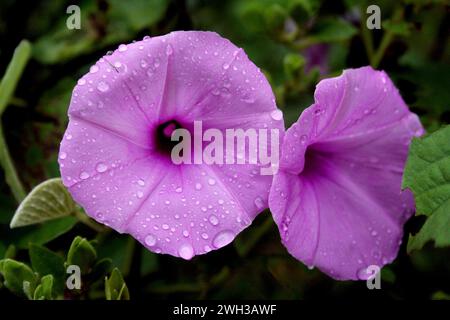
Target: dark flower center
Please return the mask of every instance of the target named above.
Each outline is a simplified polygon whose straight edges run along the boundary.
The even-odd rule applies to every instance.
[[[175,120],[171,120],[163,123],[156,127],[156,132],[155,136],[157,149],[164,154],[170,155],[172,150],[175,145],[179,143],[178,141],[171,141],[171,136],[173,131],[183,127]]]

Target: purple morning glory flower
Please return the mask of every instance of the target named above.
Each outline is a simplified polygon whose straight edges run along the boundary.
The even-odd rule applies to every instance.
[[[118,47],[111,55],[103,56],[79,81],[73,92],[69,110],[69,123],[61,144],[59,158],[62,180],[74,198],[90,216],[122,233],[129,233],[150,250],[157,253],[164,253],[188,259],[222,247],[231,242],[239,232],[249,225],[256,215],[266,208],[272,176],[260,174],[261,164],[174,164],[171,158],[171,150],[176,143],[170,139],[175,129],[184,128],[193,134],[194,121],[202,121],[203,129],[214,128],[221,132],[231,128],[278,129],[282,135],[284,128],[281,111],[277,109],[271,88],[263,74],[248,58],[242,49],[238,48],[229,41],[212,32],[184,32],[180,31]]]
[[[417,115],[411,113],[388,76],[383,71],[376,71],[369,67],[362,68],[346,70],[341,76],[320,81],[315,92],[315,103],[304,111],[297,122],[286,132],[282,147],[279,172],[274,178],[269,199],[269,205],[279,229],[283,243],[292,255],[311,267],[315,266],[335,279],[368,279],[367,268],[372,265],[381,267],[390,262],[396,257],[402,237],[402,226],[415,209],[411,192],[401,192],[401,181],[411,137],[422,135],[423,129]]]

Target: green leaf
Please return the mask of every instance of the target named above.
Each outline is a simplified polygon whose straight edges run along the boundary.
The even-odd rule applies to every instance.
[[[10,242],[15,244],[17,248],[22,249],[27,249],[30,243],[34,243],[40,245],[42,245],[52,240],[69,231],[78,221],[75,217],[71,217],[71,216],[53,220],[36,226],[24,227],[23,229],[15,230],[11,234],[7,239],[9,243]]]
[[[97,254],[95,249],[92,245],[87,239],[77,236],[73,241],[70,247],[67,257],[66,264],[69,265],[76,265],[80,267],[82,274],[87,274],[91,269],[95,262],[97,258]]]
[[[444,247],[450,245],[450,145],[450,126],[447,126],[428,136],[418,139],[414,139],[411,145],[407,162],[403,178],[403,188],[409,188],[414,194],[416,205],[416,215],[425,215],[428,217],[420,231],[414,236],[410,236],[407,247],[408,253],[416,249],[420,249],[429,241],[433,241],[436,247]]]
[[[348,22],[341,19],[326,18],[319,21],[314,27],[312,31],[312,35],[307,38],[311,44],[316,43],[330,42],[347,40],[353,37],[357,33],[357,29],[352,25]]]
[[[54,278],[53,276],[49,274],[41,278],[41,283],[37,286],[35,291],[34,292],[33,299],[36,300],[52,300],[53,298],[53,290]]]
[[[16,211],[14,216],[9,226],[12,228],[34,224],[70,215],[74,212],[76,205],[69,193],[62,183],[60,178],[54,178],[44,182],[35,187],[26,197],[22,202]]]
[[[55,292],[58,294],[63,294],[65,284],[65,280],[66,274],[64,266],[64,260],[61,256],[46,248],[35,244],[31,244],[29,251],[32,269],[36,272],[41,276],[52,275],[54,279],[54,284],[51,285],[55,287]]]
[[[4,278],[4,284],[10,291],[19,296],[24,297],[31,299],[34,291],[36,287],[38,279],[36,275],[29,266],[21,262],[15,260],[9,259],[3,259],[1,266],[1,272]]]
[[[107,300],[130,300],[128,289],[120,272],[118,268],[114,268],[109,278],[105,278],[105,294]]]

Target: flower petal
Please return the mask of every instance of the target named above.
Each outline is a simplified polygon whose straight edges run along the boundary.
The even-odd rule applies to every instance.
[[[409,144],[413,136],[422,134],[423,130],[418,117],[410,112],[387,75],[367,67],[345,71],[341,77],[324,80],[317,86],[314,105],[304,111],[299,120],[286,133],[282,148],[281,173],[274,177],[269,200],[269,204],[285,245],[291,254],[310,266],[316,266],[336,279],[354,279],[367,278],[365,271],[368,266],[375,265],[381,267],[395,259],[402,235],[402,226],[414,210],[413,198],[409,192],[401,192],[401,180]]]
[[[254,164],[192,165],[186,164],[176,165],[158,151],[155,142],[155,127],[167,121],[175,120],[191,131],[194,121],[203,121],[203,132],[210,128],[218,129],[225,139],[227,129],[268,129],[276,129],[281,140],[284,130],[281,111],[277,109],[271,88],[261,71],[250,61],[243,51],[213,32],[187,32],[181,31],[125,45],[120,45],[118,49],[99,60],[79,82],[74,91],[69,111],[69,124],[61,145],[59,161],[63,180],[74,198],[91,217],[121,232],[129,233],[154,252],[166,253],[188,259],[226,245],[262,211],[267,208],[268,192],[272,179],[271,175],[261,175],[261,160]],[[271,151],[271,140],[260,150]]]

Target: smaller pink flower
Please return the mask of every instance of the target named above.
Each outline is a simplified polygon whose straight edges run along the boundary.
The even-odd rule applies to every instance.
[[[383,71],[376,71],[369,67],[362,68],[346,70],[341,76],[320,81],[315,92],[315,103],[304,111],[297,122],[286,133],[282,148],[279,173],[274,178],[269,198],[269,205],[279,229],[283,243],[292,255],[311,267],[316,266],[335,279],[366,279],[369,275],[366,270],[371,265],[381,267],[390,262],[396,257],[402,237],[402,226],[415,210],[411,192],[401,192],[402,175],[411,138],[423,134],[423,129],[417,115],[411,113],[388,76]]]

